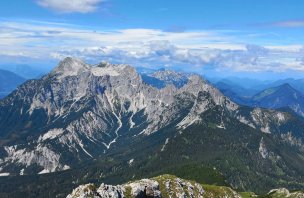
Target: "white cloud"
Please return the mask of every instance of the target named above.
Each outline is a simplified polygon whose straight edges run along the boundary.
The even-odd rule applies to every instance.
[[[136,66],[141,66],[152,67],[156,66],[179,67],[196,70],[205,66],[212,67],[218,70],[225,69],[229,69],[233,71],[275,71],[279,72],[287,70],[291,70],[304,71],[303,58],[303,49],[302,45],[268,46],[248,45],[237,42],[236,36],[231,33],[221,33],[213,31],[204,31],[200,30],[194,31],[174,32],[170,32],[157,29],[125,29],[101,31],[93,31],[69,25],[63,24],[36,22],[0,22],[0,56],[9,56],[35,59],[43,61],[62,59],[66,56],[76,56],[91,62],[97,62],[103,60],[119,63],[127,63]]]
[[[265,48],[273,50],[276,50],[290,52],[297,52],[303,48],[303,46],[301,45],[278,45],[274,46],[265,46]]]
[[[52,54],[51,56],[58,59],[61,59],[67,56],[73,56],[78,57],[89,60],[94,62],[102,60],[113,61],[115,62],[132,64],[136,66],[145,66],[149,67],[157,65],[168,66],[174,67],[175,66],[184,66],[188,65],[194,67],[198,66],[202,66],[212,61],[216,57],[217,57],[220,50],[212,49],[206,49],[202,50],[198,49],[194,49],[180,48],[173,44],[168,41],[162,40],[155,40],[153,41],[143,42],[134,44],[129,43],[129,46],[118,46],[92,47],[77,49],[60,50]]]
[[[103,0],[37,0],[38,5],[62,13],[73,13],[71,12],[86,13],[93,12],[97,10],[98,6],[102,1]]]

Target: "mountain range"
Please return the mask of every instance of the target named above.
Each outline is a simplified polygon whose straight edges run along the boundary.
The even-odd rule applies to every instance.
[[[163,88],[169,85],[172,85],[178,88],[180,88],[186,84],[188,82],[190,74],[179,72],[174,71],[170,70],[160,69],[162,70],[158,70],[152,73],[144,74],[141,75],[143,81],[150,85],[151,85],[157,88]]]
[[[9,184],[14,184],[16,197],[27,194],[31,195],[42,196],[52,192],[64,196],[70,193],[71,189],[82,183],[103,181],[112,184],[122,183],[132,179],[155,176],[161,173],[171,173],[201,182],[224,185],[228,185],[237,190],[249,190],[257,192],[265,192],[270,189],[283,186],[292,189],[303,189],[304,170],[303,166],[304,160],[304,121],[299,117],[289,112],[240,105],[232,101],[207,81],[196,75],[183,75],[174,72],[160,71],[150,76],[148,82],[129,65],[103,62],[96,65],[89,65],[76,58],[66,58],[49,73],[41,78],[27,81],[7,97],[0,101],[0,176],[11,176],[0,180],[0,192],[10,190]],[[162,83],[162,86],[153,86],[154,82]]]
[[[20,76],[25,79],[34,79],[39,78],[44,74],[48,72],[48,71],[47,67],[35,67],[30,65],[24,64],[2,64],[4,65],[0,65],[0,69],[12,72],[19,76]]]
[[[303,117],[304,115],[304,98],[303,94],[288,84],[286,82],[285,84],[275,87],[264,90],[261,92],[252,97],[252,103],[253,105],[262,107],[267,108],[277,109],[287,107],[297,114]]]
[[[0,99],[4,97],[14,90],[15,88],[21,84],[26,81],[26,79],[12,72],[5,70],[0,70]]]
[[[274,82],[273,82],[266,87],[264,88],[268,88],[275,87],[279,86],[283,84],[288,84],[297,90],[301,93],[304,94],[304,78],[298,79],[288,78],[286,79],[278,80]]]
[[[299,91],[287,83],[282,84],[278,86],[267,88],[260,91],[256,90],[248,89],[243,88],[237,85],[233,85],[233,86],[226,84],[222,82],[218,82],[215,86],[219,88],[223,93],[233,101],[239,104],[245,105],[246,106],[267,108],[274,109],[282,109],[289,110],[294,113],[302,117],[304,116],[304,95]]]

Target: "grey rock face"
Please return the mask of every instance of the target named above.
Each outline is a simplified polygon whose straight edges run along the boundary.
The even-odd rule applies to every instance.
[[[202,198],[205,192],[203,188],[200,184],[182,179],[172,176],[163,175],[155,178],[149,179],[144,179],[132,182],[127,183],[123,185],[119,185],[115,186],[102,184],[99,188],[95,188],[95,186],[91,184],[82,185],[73,190],[73,192],[66,197],[68,198],[77,198],[81,197],[83,198],[90,197],[115,198],[123,198],[127,197],[138,198],[158,198],[167,197],[190,198]],[[162,190],[160,187],[160,183],[165,186]]]
[[[159,189],[159,185],[157,181],[152,180],[148,179],[144,179],[142,180],[136,181],[128,184],[115,186],[103,184],[98,188],[97,188],[92,184],[90,184],[82,185],[73,190],[73,192],[66,197],[69,198],[73,198],[84,197],[82,198],[90,197],[115,198],[122,198],[126,197],[126,193],[131,193],[128,195],[134,198],[148,198],[146,197],[155,198],[162,198],[161,193]],[[128,189],[131,192],[127,192]]]
[[[69,196],[68,194],[67,198],[88,198],[90,197],[97,198],[101,196],[96,192],[96,188],[94,184],[84,184],[86,185],[82,185],[73,190],[73,191]]]
[[[135,182],[130,183],[125,186],[131,188],[131,193],[132,197],[139,198],[151,197],[152,198],[162,198],[161,193],[159,189],[159,185],[157,181],[152,180],[148,179],[142,179],[142,180]]]
[[[97,189],[97,193],[100,197],[109,198],[120,198],[124,197],[124,194],[125,190],[123,186],[115,186],[111,185],[101,184],[101,186]]]
[[[253,109],[249,115],[242,113],[239,106],[228,99],[218,90],[196,75],[189,76],[186,84],[179,88],[169,85],[162,89],[158,89],[144,83],[140,75],[130,65],[116,65],[104,62],[93,66],[86,64],[80,60],[66,57],[52,72],[38,80],[31,80],[22,85],[9,97],[0,101],[0,136],[3,140],[0,146],[0,164],[1,172],[16,174],[46,173],[68,169],[73,166],[71,159],[75,162],[99,157],[115,147],[119,141],[123,142],[126,137],[131,141],[135,138],[144,138],[175,122],[176,129],[181,131],[193,124],[198,124],[205,121],[201,115],[209,109],[219,107],[225,112],[245,124],[265,132],[270,133],[277,129],[282,124],[288,122],[288,115],[274,111],[269,112],[261,109]],[[223,121],[216,124],[220,128],[226,128]],[[165,78],[163,73],[161,78]]]

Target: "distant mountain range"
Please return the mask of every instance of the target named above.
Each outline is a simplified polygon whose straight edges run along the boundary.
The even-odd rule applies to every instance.
[[[157,88],[163,88],[169,85],[172,85],[178,88],[180,88],[186,84],[187,84],[190,74],[179,72],[174,72],[176,71],[161,69],[163,70],[158,70],[152,73],[146,74],[141,74],[141,76],[144,82]]]
[[[45,74],[47,73],[47,70],[41,69],[37,69],[37,68],[26,65],[18,64],[20,65],[13,65],[7,64],[9,65],[0,65],[0,99],[3,98],[9,94],[18,87],[18,86],[24,82],[28,79],[35,79],[40,78]]]
[[[290,85],[286,83],[276,87],[266,89],[252,97],[252,105],[267,108],[277,109],[287,107],[289,108],[297,114],[301,116],[304,116],[304,95]]]
[[[260,107],[274,109],[280,109],[287,108],[299,115],[303,117],[304,115],[304,97],[303,93],[298,90],[287,83],[281,84],[278,86],[267,88],[259,91],[251,89],[247,89],[231,83],[227,84],[223,82],[219,82],[214,85],[222,92],[233,101],[239,104],[254,107]],[[278,81],[269,85],[265,87],[268,87],[284,81]],[[262,89],[261,85],[259,89]]]
[[[234,92],[236,94],[240,97],[246,98],[251,97],[257,93],[267,88],[273,87],[270,85],[275,81],[267,81],[252,79],[248,78],[230,77],[229,78],[225,78],[219,79],[220,78],[214,79],[210,78],[210,82],[216,87],[222,91],[222,90],[230,92]]]
[[[303,94],[304,94],[304,78],[302,79],[296,79],[290,78],[278,80],[274,81],[275,80],[269,81],[271,80],[265,81],[246,78],[229,77],[231,78],[215,79],[210,79],[210,82],[218,88],[220,89],[224,88],[234,92],[240,96],[243,97],[250,97],[258,93],[259,92],[269,88],[276,87],[277,87],[284,84],[288,84]]]
[[[26,79],[33,79],[40,78],[40,77],[48,72],[48,69],[44,69],[44,67],[39,68],[33,67],[29,65],[23,64],[14,64],[16,65],[10,64],[6,64],[8,65],[0,65],[0,69],[12,72]]]
[[[268,88],[275,87],[279,86],[283,84],[288,84],[297,90],[301,93],[304,94],[304,78],[302,79],[297,79],[287,78],[289,79],[284,79],[276,81],[270,84],[266,87],[264,88]]]
[[[283,186],[292,189],[303,189],[304,169],[304,120],[288,112],[239,105],[229,99],[207,81],[198,76],[163,70],[148,76],[166,85],[160,87],[153,85],[154,81],[146,82],[130,65],[103,62],[96,65],[89,65],[75,58],[66,58],[49,73],[41,78],[27,81],[11,94],[0,102],[0,176],[9,176],[0,178],[0,192],[14,192],[15,197],[31,194],[42,197],[46,194],[58,194],[67,195],[74,188],[82,183],[95,182],[122,183],[135,179],[169,173],[175,174],[180,177],[185,176],[198,182],[232,186],[233,189],[265,192],[270,189]],[[272,99],[269,94],[261,94],[257,99]],[[280,87],[271,93],[279,96]]]
[[[249,88],[245,88],[230,82],[220,81],[213,84],[213,85],[221,91],[224,95],[228,97],[233,101],[239,104],[244,105],[248,105],[248,103],[253,95],[254,95],[259,91],[257,90],[251,89]]]
[[[12,72],[4,70],[0,70],[0,99],[4,97],[10,93],[15,89],[21,84],[26,81],[26,79]]]

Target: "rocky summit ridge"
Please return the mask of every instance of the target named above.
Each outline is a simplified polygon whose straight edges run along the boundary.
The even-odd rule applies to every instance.
[[[230,188],[226,187],[218,187],[217,191],[211,191],[206,185],[206,189],[200,184],[193,181],[182,179],[172,175],[163,175],[149,179],[143,179],[134,181],[121,185],[115,185],[117,186],[102,184],[98,188],[93,184],[88,184],[82,185],[73,190],[73,192],[66,197],[69,198],[87,198],[91,197],[102,198],[134,198],[132,197],[141,198],[147,197],[156,198],[168,198],[172,197],[183,198],[201,198],[205,197],[230,198],[242,198],[239,194]]]

